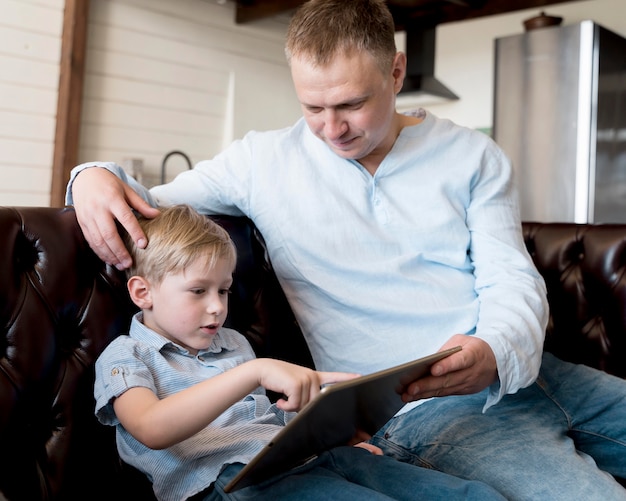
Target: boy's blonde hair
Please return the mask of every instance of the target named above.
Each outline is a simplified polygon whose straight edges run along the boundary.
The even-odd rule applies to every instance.
[[[176,205],[162,209],[160,214],[153,219],[139,218],[140,224],[148,240],[147,246],[143,249],[138,248],[128,235],[123,235],[134,264],[127,270],[127,276],[142,276],[159,284],[167,274],[180,272],[199,259],[205,259],[208,270],[212,268],[219,259],[226,259],[234,269],[236,262],[236,249],[228,233],[220,226],[205,216],[200,214],[188,205]]]
[[[395,38],[395,22],[384,0],[309,0],[298,9],[292,18],[288,27],[285,50],[288,63],[295,57],[303,58],[319,66],[325,66],[339,53],[349,54],[353,51],[365,51],[372,55],[383,73],[390,71],[396,51]]]

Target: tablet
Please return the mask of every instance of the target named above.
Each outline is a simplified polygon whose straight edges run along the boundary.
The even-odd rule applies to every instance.
[[[401,398],[401,394],[408,384],[427,374],[431,366],[437,361],[459,351],[462,347],[455,347],[423,358],[357,378],[325,386],[318,395],[307,404],[226,486],[224,490],[228,492],[266,480],[272,476],[302,464],[328,449],[349,443],[359,429],[372,436],[405,405]]]

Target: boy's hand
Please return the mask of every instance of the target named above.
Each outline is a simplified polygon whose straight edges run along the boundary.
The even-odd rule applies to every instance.
[[[383,450],[378,447],[374,445],[367,442],[360,442],[356,444],[354,444],[355,447],[359,447],[367,450],[371,453],[375,455],[384,455]]]
[[[365,449],[371,453],[375,455],[384,455],[383,451],[378,447],[372,444],[367,442],[371,437],[368,433],[357,429],[357,430],[353,438],[348,445],[352,445]]]
[[[343,381],[355,378],[358,374],[338,372],[322,372],[274,359],[258,359],[262,365],[262,370],[259,376],[259,384],[265,388],[283,395],[276,403],[281,410],[288,411],[298,411],[319,393],[322,385]]]

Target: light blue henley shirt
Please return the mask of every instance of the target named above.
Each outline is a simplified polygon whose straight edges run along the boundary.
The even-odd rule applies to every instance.
[[[373,176],[357,162],[340,158],[309,130],[303,118],[290,128],[266,132],[251,132],[211,160],[203,161],[168,184],[144,191],[114,163],[91,162],[74,168],[73,176],[85,168],[97,165],[107,168],[131,184],[155,205],[187,203],[206,214],[246,215],[252,219],[265,238],[271,262],[304,333],[318,369],[367,373],[436,352],[454,334],[476,335],[488,343],[496,356],[499,382],[492,386],[485,408],[534,381],[539,371],[548,311],[545,286],[524,245],[511,166],[501,149],[487,135],[460,126],[420,110],[424,118],[420,124],[404,128]],[[67,200],[71,204],[71,182]]]

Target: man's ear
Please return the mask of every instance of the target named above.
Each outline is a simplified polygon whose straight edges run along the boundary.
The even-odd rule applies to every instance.
[[[402,52],[397,52],[394,57],[392,68],[392,73],[394,84],[394,89],[396,94],[398,94],[402,88],[404,80],[406,76],[407,59],[405,54]]]
[[[141,309],[148,309],[152,307],[151,290],[150,284],[147,279],[141,276],[131,276],[127,283],[127,288],[133,303]]]

